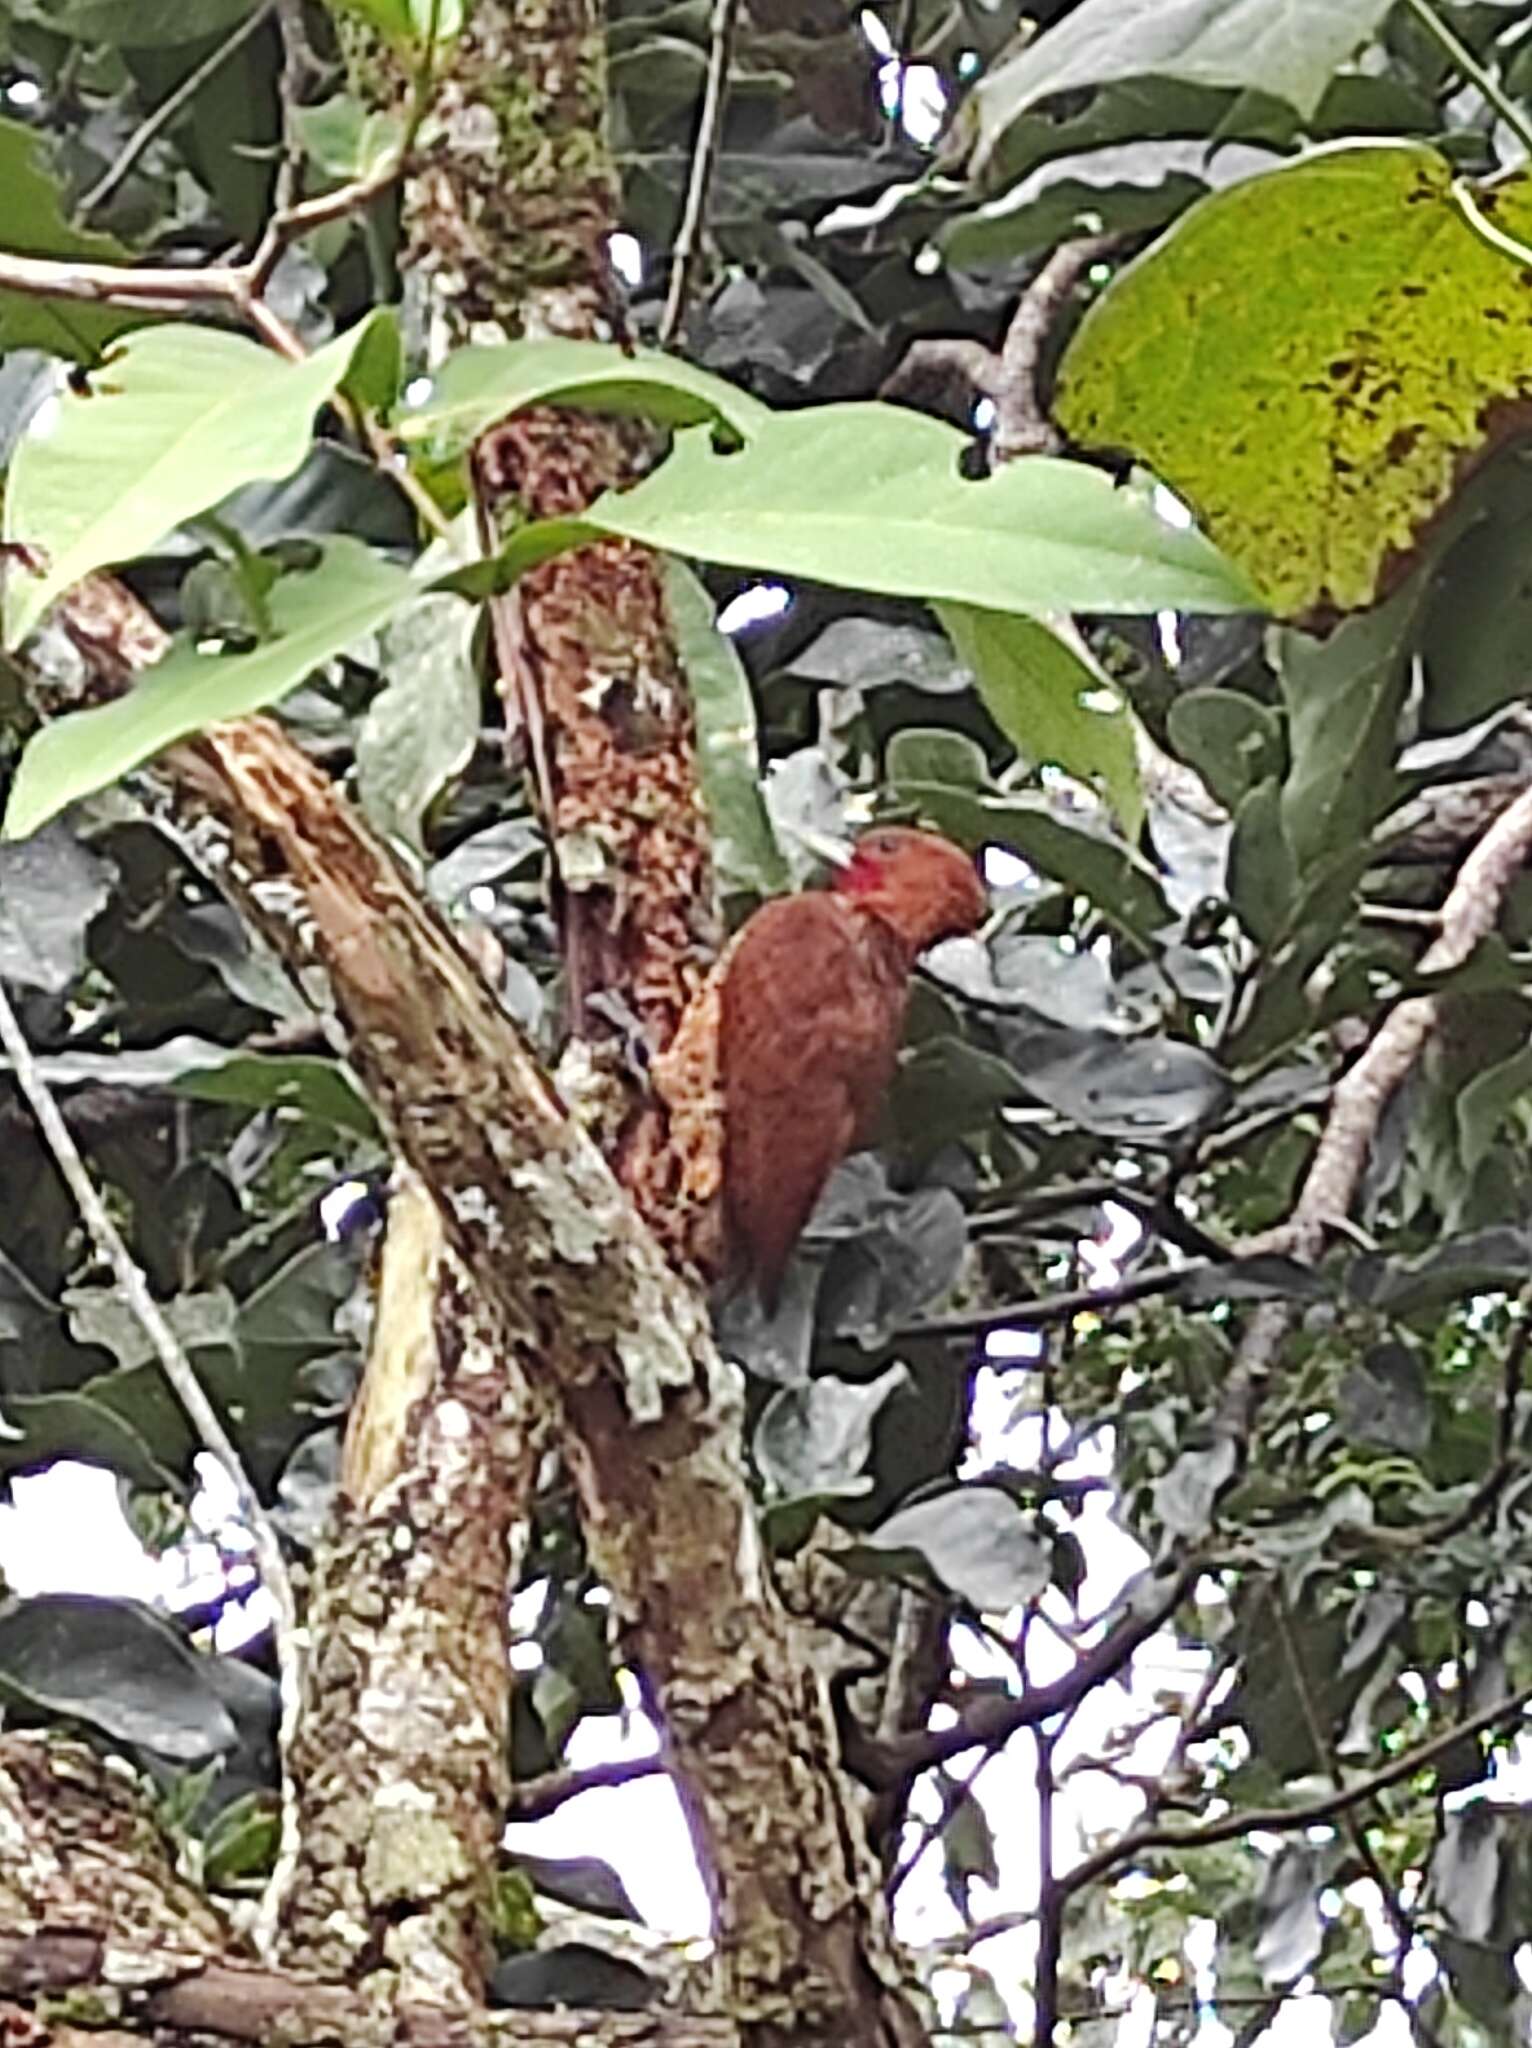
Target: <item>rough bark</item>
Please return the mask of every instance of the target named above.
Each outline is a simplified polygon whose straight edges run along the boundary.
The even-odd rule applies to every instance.
[[[307,1616],[312,1643],[307,1698],[289,1763],[299,1802],[300,1854],[284,1893],[281,1952],[285,1960],[361,1983],[387,1979],[390,1998],[432,2000],[454,2007],[481,2002],[492,1957],[492,1890],[509,1784],[508,1576],[529,1508],[536,1436],[515,1364],[491,1340],[468,1282],[441,1242],[439,1211],[414,1179],[392,1196],[372,1352],[361,1401],[353,1415],[336,1529],[316,1561]]]
[[[176,1869],[174,1850],[147,1813],[132,1770],[74,1741],[41,1733],[0,1735],[0,2037],[31,2048],[119,2048],[151,2038],[163,2044],[217,2040],[307,2048],[510,2048],[510,2044],[652,2044],[652,2048],[728,2048],[739,2036],[727,2022],[654,2012],[486,2010],[359,1990],[356,1983],[263,1968],[228,1951],[229,1931]]]
[[[898,1979],[857,1790],[841,1769],[831,1711],[797,1626],[782,1608],[760,1549],[741,1449],[740,1375],[717,1356],[702,1301],[672,1270],[587,1132],[569,1116],[524,1040],[441,921],[317,769],[267,719],[222,726],[168,758],[184,802],[202,812],[201,855],[265,933],[296,978],[332,1009],[332,1027],[397,1148],[433,1194],[452,1246],[481,1297],[497,1353],[516,1359],[534,1398],[558,1419],[594,1560],[613,1591],[622,1645],[652,1686],[702,1866],[714,1879],[725,2005],[758,2042],[836,2037],[861,2044],[916,2040],[922,2031]],[[118,586],[93,582],[65,600],[82,644],[146,645],[140,617],[113,632],[112,612],[135,609]]]
[[[673,1179],[663,1107],[644,1088],[644,1067],[667,1046],[718,949],[709,836],[698,784],[692,709],[665,600],[662,563],[648,551],[617,541],[595,544],[543,566],[491,607],[505,720],[531,765],[551,843],[572,1033],[602,1047],[607,1148],[650,1223],[666,1228]],[[618,179],[603,136],[606,116],[604,17],[598,0],[481,0],[436,86],[432,130],[406,192],[401,268],[434,329],[456,339],[529,333],[609,339],[625,322],[606,247],[619,218]],[[649,457],[649,440],[628,423],[547,407],[526,409],[483,438],[473,468],[486,540],[511,521],[581,511],[602,491],[631,480]]]

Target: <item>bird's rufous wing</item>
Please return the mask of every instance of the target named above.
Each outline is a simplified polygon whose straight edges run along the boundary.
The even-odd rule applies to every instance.
[[[832,896],[811,894],[766,905],[748,924],[730,961],[723,988],[720,1024],[720,1071],[724,1116],[724,1193],[731,1241],[769,1310],[774,1306],[788,1258],[829,1174],[870,1119],[891,1080],[903,1025],[905,974],[865,921]]]

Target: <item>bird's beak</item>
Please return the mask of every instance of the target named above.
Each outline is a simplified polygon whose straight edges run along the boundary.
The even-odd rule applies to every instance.
[[[850,841],[812,828],[813,827],[790,827],[793,835],[805,849],[830,866],[844,868],[850,865],[854,857],[854,849]]]

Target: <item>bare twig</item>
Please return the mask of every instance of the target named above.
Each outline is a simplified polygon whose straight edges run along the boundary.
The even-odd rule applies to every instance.
[[[280,1682],[283,1773],[282,1848],[285,1853],[296,1830],[296,1804],[284,1764],[301,1700],[302,1662],[300,1629],[294,1590],[277,1534],[247,1474],[237,1450],[106,1207],[35,1059],[6,991],[0,983],[0,1039],[43,1138],[75,1202],[94,1246],[110,1267],[123,1298],[147,1335],[166,1377],[205,1449],[215,1458],[233,1487],[239,1518],[249,1530],[261,1578],[274,1610],[274,1643]]]
[[[1326,1124],[1287,1222],[1240,1247],[1245,1255],[1280,1254],[1317,1262],[1327,1230],[1345,1222],[1355,1199],[1375,1135],[1387,1107],[1425,1049],[1438,1021],[1437,998],[1427,995],[1404,998],[1393,1007],[1364,1052],[1341,1077],[1332,1092]],[[1509,801],[1464,861],[1441,909],[1439,933],[1418,961],[1420,973],[1443,974],[1463,964],[1495,928],[1504,899],[1532,853],[1532,790],[1524,787]],[[1292,1324],[1292,1309],[1283,1302],[1265,1302],[1248,1320],[1214,1425],[1216,1433],[1242,1443],[1246,1438],[1263,1389]]]
[[[1489,107],[1506,123],[1525,149],[1532,151],[1532,123],[1514,98],[1455,33],[1428,0],[1406,0],[1407,7],[1428,35],[1435,41],[1446,56],[1477,88]]]
[[[1346,1788],[1297,1806],[1248,1809],[1230,1813],[1196,1828],[1180,1829],[1155,1826],[1132,1830],[1081,1862],[1059,1880],[1061,1890],[1068,1896],[1140,1856],[1158,1850],[1180,1851],[1212,1846],[1258,1833],[1294,1833],[1338,1818],[1351,1808],[1412,1777],[1462,1741],[1483,1733],[1523,1711],[1532,1698],[1530,1685],[1396,1757],[1366,1777],[1356,1779]]]
[[[272,15],[272,0],[247,16],[135,129],[107,169],[79,200],[75,218],[84,220],[107,199],[155,139],[168,128],[202,88],[234,53],[256,34]]]
[[[403,168],[403,152],[372,174],[273,215],[253,256],[246,263],[199,266],[130,266],[33,257],[0,251],[0,288],[28,296],[160,311],[220,302],[254,325],[254,311],[285,248],[304,235],[360,209],[395,183]]]
[[[1129,1276],[1116,1284],[1098,1289],[1079,1289],[997,1305],[982,1311],[930,1318],[901,1326],[896,1334],[902,1339],[972,1336],[1015,1325],[1032,1328],[1069,1322],[1082,1313],[1104,1314],[1123,1306],[1155,1296],[1175,1293],[1208,1280],[1221,1269],[1214,1261],[1203,1261]]]
[[[974,337],[917,337],[910,342],[878,388],[877,397],[951,419],[955,424],[970,425],[975,404],[980,398],[993,398],[1000,371],[999,355]]]
[[[1378,1125],[1389,1102],[1422,1053],[1437,1023],[1437,999],[1429,995],[1406,998],[1395,1005],[1366,1050],[1336,1084],[1323,1134],[1287,1224],[1250,1249],[1280,1250],[1310,1261],[1319,1255],[1326,1228],[1349,1215]],[[1443,905],[1440,933],[1420,958],[1419,973],[1442,974],[1463,964],[1496,926],[1504,898],[1532,853],[1532,790],[1523,790],[1504,810],[1466,858]]]
[[[1021,295],[1000,351],[997,372],[990,387],[996,413],[990,440],[991,462],[998,465],[1025,454],[1057,453],[1063,443],[1048,415],[1040,392],[1040,371],[1046,343],[1060,312],[1083,275],[1113,244],[1116,237],[1100,235],[1077,238],[1058,246]]]
[[[1153,1609],[1125,1618],[1093,1649],[1082,1655],[1073,1669],[1049,1684],[1030,1688],[1019,1697],[979,1694],[961,1704],[953,1726],[928,1729],[876,1746],[889,1783],[908,1783],[923,1771],[942,1764],[978,1743],[995,1750],[1021,1729],[1036,1727],[1073,1710],[1092,1690],[1122,1673],[1137,1650],[1165,1625],[1205,1569],[1205,1559],[1186,1561]]]
[[[688,187],[673,251],[668,287],[657,336],[661,348],[670,346],[679,331],[700,247],[722,136],[723,117],[739,0],[714,0],[710,29],[709,61],[692,155]]]
[[[616,1760],[580,1769],[570,1768],[546,1772],[513,1786],[505,1818],[517,1822],[529,1822],[546,1818],[571,1800],[590,1790],[615,1788],[666,1772],[665,1760],[659,1755]]]

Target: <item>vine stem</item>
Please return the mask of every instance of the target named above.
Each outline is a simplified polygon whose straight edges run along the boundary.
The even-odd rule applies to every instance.
[[[285,1852],[297,1829],[296,1797],[285,1765],[289,1741],[296,1726],[302,1683],[301,1634],[293,1585],[275,1528],[259,1499],[238,1452],[165,1315],[111,1217],[40,1069],[4,986],[0,982],[0,1041],[45,1143],[75,1203],[94,1247],[109,1265],[123,1299],[148,1337],[166,1378],[190,1420],[200,1442],[225,1472],[233,1488],[238,1516],[249,1531],[261,1579],[273,1607],[273,1633],[280,1685],[282,1779],[282,1845]]]
[[[1478,60],[1431,4],[1431,0],[1405,0],[1406,5],[1426,32],[1450,60],[1479,90],[1487,102],[1502,118],[1532,155],[1532,123],[1524,112],[1506,93],[1500,82]]]
[[[709,59],[683,212],[672,254],[671,272],[657,337],[660,348],[670,347],[680,330],[697,260],[722,139],[723,119],[739,0],[715,0],[710,31]]]

